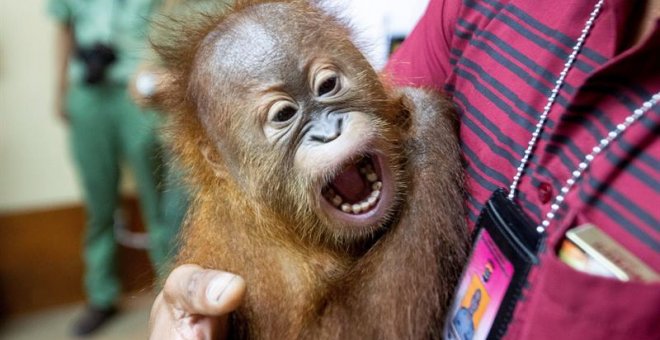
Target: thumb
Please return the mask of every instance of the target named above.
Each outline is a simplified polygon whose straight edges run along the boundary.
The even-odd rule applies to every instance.
[[[210,316],[215,316],[227,314],[238,308],[244,297],[246,290],[246,283],[241,277],[228,272],[204,269],[195,265],[183,265],[178,267],[171,273],[166,282],[163,291],[163,298],[176,308],[191,314]]]

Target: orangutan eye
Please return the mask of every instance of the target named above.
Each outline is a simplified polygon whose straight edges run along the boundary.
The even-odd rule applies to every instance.
[[[282,123],[290,121],[298,112],[298,108],[294,104],[289,101],[279,101],[272,105],[269,111],[270,120],[277,123]]]
[[[341,86],[340,81],[339,75],[334,71],[325,69],[320,71],[316,76],[316,87],[315,92],[317,97],[327,97],[335,95],[339,92]]]
[[[337,77],[335,76],[331,76],[333,77],[328,78],[322,82],[318,89],[318,96],[323,96],[332,92],[336,89],[337,85]]]
[[[287,106],[277,112],[274,121],[279,122],[285,122],[289,120],[296,114],[297,110],[291,106]]]

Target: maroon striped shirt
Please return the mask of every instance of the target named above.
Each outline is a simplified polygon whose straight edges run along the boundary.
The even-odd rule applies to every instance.
[[[509,186],[549,94],[597,0],[526,1],[522,0],[432,0],[426,13],[414,31],[393,57],[387,69],[397,84],[443,88],[455,101],[460,110],[462,150],[467,163],[469,222],[472,227],[484,203],[496,188]],[[660,283],[620,282],[579,273],[560,263],[555,254],[566,229],[588,222],[596,225],[660,273],[660,107],[659,103],[594,160],[590,169],[566,197],[563,207],[548,229],[549,238],[539,266],[534,268],[507,334],[507,338],[649,338],[660,339]],[[635,47],[623,51],[624,28],[638,25],[631,16],[634,0],[607,0],[549,113],[548,121],[520,183],[517,201],[533,220],[539,221],[549,211],[551,201],[584,157],[611,130],[660,89],[660,20],[656,20],[651,35]]]

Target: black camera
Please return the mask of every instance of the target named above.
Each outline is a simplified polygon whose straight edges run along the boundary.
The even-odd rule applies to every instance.
[[[77,57],[85,64],[85,74],[84,79],[86,83],[92,85],[101,83],[105,78],[106,71],[117,59],[115,51],[113,47],[100,43],[96,43],[90,48],[78,48],[77,53]]]

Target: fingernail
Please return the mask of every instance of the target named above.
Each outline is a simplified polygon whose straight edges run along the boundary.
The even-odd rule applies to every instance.
[[[220,273],[210,282],[206,292],[208,300],[215,303],[219,303],[223,294],[231,284],[236,277],[237,276],[232,274],[226,273]]]

